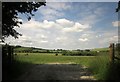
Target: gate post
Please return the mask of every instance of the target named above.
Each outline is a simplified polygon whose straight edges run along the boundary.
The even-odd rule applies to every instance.
[[[110,48],[109,46],[110,50],[110,63],[114,63],[114,43],[110,43]]]

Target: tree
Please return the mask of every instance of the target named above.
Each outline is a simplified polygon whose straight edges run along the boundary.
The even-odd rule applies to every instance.
[[[116,12],[119,12],[120,8],[120,0],[118,3],[118,7],[116,8]]]
[[[33,15],[34,17],[34,14],[33,13],[37,11],[39,7],[43,5],[45,6],[46,4],[45,0],[44,2],[3,2],[2,5],[2,34],[1,41],[4,42],[5,38],[6,37],[10,36],[10,35],[15,38],[18,38],[19,34],[20,36],[21,34],[17,32],[14,28],[15,27],[19,27],[20,24],[22,24],[22,21],[17,20],[19,19],[18,14],[19,13],[23,14],[27,16],[28,21],[30,20]]]

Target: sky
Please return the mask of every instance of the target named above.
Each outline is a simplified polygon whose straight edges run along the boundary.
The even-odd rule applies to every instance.
[[[16,27],[15,28],[18,32],[22,34],[18,39],[14,39],[14,38],[10,36],[11,37],[6,38],[6,43],[8,43],[14,45],[19,45],[24,46],[41,48],[50,49],[89,49],[96,48],[109,47],[109,44],[113,42],[116,43],[118,40],[118,13],[115,12],[115,10],[117,6],[117,2],[48,2],[47,1],[46,6],[41,6],[35,14],[35,16],[29,21],[28,22],[26,16],[19,14],[20,18],[19,21],[22,21],[23,23],[24,24],[20,25],[20,28]]]

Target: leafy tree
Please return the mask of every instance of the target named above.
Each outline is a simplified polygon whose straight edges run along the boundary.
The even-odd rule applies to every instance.
[[[19,19],[18,14],[19,13],[23,14],[27,16],[28,21],[30,20],[33,15],[34,17],[34,14],[33,13],[37,11],[39,7],[43,5],[45,6],[46,4],[46,2],[2,2],[2,34],[1,41],[4,42],[5,38],[6,37],[10,36],[10,35],[15,38],[18,38],[19,34],[20,36],[21,34],[17,32],[14,28],[14,27],[18,27],[20,26],[18,25],[23,23],[17,19]]]
[[[119,12],[120,8],[120,0],[118,3],[118,7],[116,8],[116,12]]]

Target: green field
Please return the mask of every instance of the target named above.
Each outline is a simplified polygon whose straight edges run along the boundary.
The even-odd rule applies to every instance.
[[[23,74],[26,70],[30,70],[28,69],[34,67],[34,65],[41,64],[77,64],[88,67],[88,70],[90,70],[96,78],[97,79],[101,80],[105,80],[107,76],[110,76],[105,74],[107,74],[109,70],[108,71],[109,67],[109,56],[108,52],[101,52],[97,54],[99,55],[97,56],[63,56],[63,55],[59,53],[57,57],[55,54],[56,53],[17,53],[17,55],[15,57],[16,62],[15,65],[16,68],[14,69],[13,67],[13,71],[15,72],[14,76],[16,76],[16,71],[20,71],[18,72],[17,73],[18,74]],[[24,55],[27,54],[29,55]]]
[[[90,62],[94,59],[95,56],[64,56],[60,54],[57,55],[59,56],[55,56],[55,53],[27,53],[29,55],[25,56],[26,53],[16,53],[18,54],[15,56],[14,57],[15,60],[13,65],[11,69],[11,73],[12,72],[11,78],[13,78],[13,79],[18,77],[23,74],[27,71],[31,69],[33,67],[35,66],[33,65],[42,64],[51,64],[49,63],[54,64],[58,63],[61,64],[79,64],[83,66],[88,66]]]
[[[57,54],[59,55],[57,56],[56,57],[54,53],[29,53],[27,54],[29,55],[25,56],[26,53],[17,53],[17,56],[15,56],[15,59],[20,61],[23,62],[27,62],[33,64],[40,64],[55,63],[59,63],[63,64],[66,63],[75,64],[88,65],[90,61],[92,61],[95,56],[62,56],[61,54]]]

